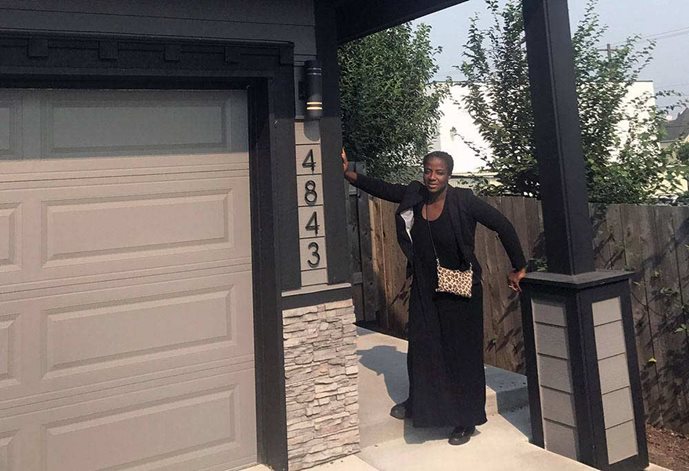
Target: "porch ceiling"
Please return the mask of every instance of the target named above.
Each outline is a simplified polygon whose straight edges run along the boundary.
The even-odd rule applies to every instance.
[[[362,37],[403,23],[451,6],[468,1],[466,0],[340,0],[334,2],[337,13],[337,31],[338,43],[342,44]]]

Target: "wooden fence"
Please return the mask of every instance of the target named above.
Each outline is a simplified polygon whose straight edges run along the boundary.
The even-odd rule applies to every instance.
[[[632,306],[636,332],[636,341],[646,414],[650,423],[689,434],[689,338],[686,329],[689,319],[689,207],[614,205],[590,205],[590,212],[594,230],[594,250],[597,268],[635,271],[632,284]],[[402,337],[407,319],[409,280],[405,280],[405,260],[397,245],[394,222],[395,205],[360,193],[350,193],[350,202],[356,201],[359,213],[349,212],[353,221],[358,220],[359,244],[353,249],[359,252],[354,270],[360,274],[355,285],[355,302],[359,321],[376,321],[381,330]],[[480,225],[476,234],[476,254],[483,268],[485,327],[484,345],[486,363],[513,371],[524,373],[524,348],[519,299],[508,287],[505,276],[510,264],[497,236]],[[535,199],[515,197],[491,197],[485,199],[509,218],[517,230],[532,270],[540,268],[544,259],[544,241],[540,202]]]

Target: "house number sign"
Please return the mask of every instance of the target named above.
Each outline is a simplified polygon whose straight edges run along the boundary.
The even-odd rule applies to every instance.
[[[305,134],[303,124],[298,122],[296,131],[296,162],[298,205],[298,209],[300,232],[300,261],[302,286],[327,283],[327,268],[325,226],[323,198],[322,167],[320,143],[310,140]]]

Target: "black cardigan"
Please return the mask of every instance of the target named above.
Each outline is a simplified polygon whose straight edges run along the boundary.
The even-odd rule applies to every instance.
[[[459,249],[465,260],[473,265],[474,283],[480,283],[482,270],[475,255],[475,230],[477,221],[497,233],[514,269],[519,270],[526,266],[526,262],[517,233],[508,219],[496,209],[474,195],[472,190],[448,186],[446,202]],[[398,243],[408,260],[407,275],[411,275],[411,263],[413,259],[412,242],[408,233],[402,213],[424,203],[428,193],[424,185],[416,180],[407,185],[389,183],[357,173],[357,179],[353,185],[376,197],[399,204],[395,214]]]

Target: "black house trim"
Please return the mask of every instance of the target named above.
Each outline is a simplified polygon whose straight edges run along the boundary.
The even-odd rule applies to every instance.
[[[293,45],[285,43],[266,44],[122,36],[95,36],[64,34],[0,33],[0,88],[69,88],[80,89],[127,88],[150,89],[243,89],[248,91],[251,217],[256,379],[258,460],[274,469],[287,469],[287,442],[281,304],[282,278],[289,278],[294,264],[298,276],[298,261],[286,266],[284,272],[274,269],[286,256],[298,252],[298,223],[290,221],[280,214],[286,208],[278,201],[296,201],[295,166]],[[283,236],[292,233],[293,239]]]
[[[328,277],[328,284],[337,284],[351,281],[351,269],[349,257],[349,246],[345,202],[345,185],[340,158],[340,150],[342,146],[342,132],[339,81],[339,69],[337,53],[337,24],[336,11],[328,2],[318,1],[315,5],[317,53],[322,65],[323,75],[323,114],[320,120],[321,148],[323,171],[323,184],[327,243]]]
[[[371,34],[464,2],[468,0],[379,0],[375,1],[365,0],[349,0],[340,2],[337,7],[337,28],[338,40],[340,44]]]

